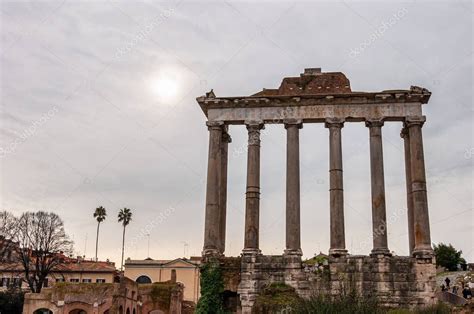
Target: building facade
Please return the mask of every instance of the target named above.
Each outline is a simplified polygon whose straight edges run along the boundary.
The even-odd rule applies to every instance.
[[[118,274],[115,267],[115,264],[111,262],[92,261],[88,261],[81,258],[77,258],[73,259],[67,258],[64,262],[54,267],[48,276],[44,286],[45,288],[50,287],[57,283],[113,283],[115,278]],[[12,286],[19,287],[21,286],[22,289],[29,290],[29,287],[27,283],[24,279],[24,270],[21,264],[16,262],[9,263],[0,263],[0,291],[5,290]]]
[[[142,260],[135,260],[127,259],[125,262],[125,266],[124,275],[140,284],[146,284],[158,282],[175,281],[184,285],[183,298],[186,301],[197,303],[200,295],[200,279],[199,266],[201,261],[201,257],[191,257],[191,259],[180,258],[173,260],[154,260],[150,258]]]

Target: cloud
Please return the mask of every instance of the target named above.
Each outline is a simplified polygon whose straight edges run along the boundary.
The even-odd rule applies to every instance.
[[[98,205],[106,206],[109,215],[102,228],[99,257],[120,261],[121,229],[115,218],[121,207],[133,208],[134,219],[127,229],[128,240],[136,239],[159,214],[168,208],[174,208],[173,213],[151,230],[151,258],[173,258],[182,255],[182,241],[189,243],[189,253],[199,255],[202,249],[208,136],[204,115],[194,99],[213,88],[218,96],[247,95],[265,88],[277,87],[282,77],[298,75],[305,67],[322,67],[323,71],[343,71],[350,79],[353,90],[369,91],[423,86],[434,92],[430,103],[424,106],[427,122],[423,130],[428,179],[432,242],[448,242],[467,253],[467,260],[472,260],[472,158],[465,158],[473,151],[472,110],[472,9],[470,2],[343,2],[260,2],[154,2],[128,3],[124,1],[83,2],[79,1],[29,3],[23,1],[1,3],[2,42],[0,53],[2,113],[0,117],[2,146],[53,108],[58,108],[53,118],[37,126],[35,132],[1,160],[1,207],[16,212],[44,209],[54,210],[64,218],[68,232],[74,236],[77,253],[93,256],[94,221],[91,214]],[[302,230],[303,253],[307,256],[329,249],[328,158],[328,133],[322,124],[307,125],[301,130]],[[371,233],[368,131],[362,123],[344,126],[343,136],[346,231],[348,249],[354,253],[368,253],[371,249],[362,245]],[[280,254],[284,249],[285,163],[285,130],[281,125],[266,128],[262,143],[261,247],[264,253]],[[244,222],[246,157],[244,148],[241,153],[230,157],[229,172],[227,254],[238,255],[242,249]],[[406,208],[402,138],[398,137],[401,125],[387,123],[383,129],[388,217]],[[147,83],[170,69],[179,84],[173,99],[161,99],[151,92]],[[389,247],[398,254],[408,253],[406,217],[388,224]],[[402,9],[403,15],[353,58],[349,54],[351,49],[370,39],[380,25]],[[244,126],[231,126],[231,152],[246,146],[247,136]],[[136,245],[124,254],[133,258],[146,258],[147,246]],[[116,52],[129,46],[117,59]]]

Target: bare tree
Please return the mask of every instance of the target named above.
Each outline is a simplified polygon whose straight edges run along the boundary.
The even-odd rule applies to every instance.
[[[39,293],[43,287],[49,273],[59,264],[64,261],[65,255],[72,253],[72,244],[65,232],[63,222],[57,214],[41,211],[37,212],[27,212],[22,214],[16,221],[12,235],[12,240],[18,244],[18,261],[22,266],[24,273],[24,279],[28,284],[32,292]]]
[[[0,262],[7,262],[11,260],[16,250],[17,245],[12,241],[12,237],[15,226],[17,220],[15,216],[11,213],[7,211],[0,211]]]

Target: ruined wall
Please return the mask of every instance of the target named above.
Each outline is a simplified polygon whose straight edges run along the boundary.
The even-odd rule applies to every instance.
[[[435,294],[436,284],[435,278],[436,274],[436,268],[434,259],[419,259],[411,257],[391,256],[393,257],[345,256],[347,257],[330,258],[329,262],[330,276],[330,291],[332,295],[338,295],[341,293],[353,291],[360,295],[368,298],[375,297],[382,305],[390,307],[411,307],[430,305],[436,302]]]
[[[389,307],[411,307],[431,305],[436,302],[435,293],[436,284],[435,279],[436,271],[434,259],[419,259],[411,257],[387,256],[374,257],[366,256],[360,256],[330,257],[328,265],[324,270],[314,271],[304,267],[299,257],[295,256],[261,256],[242,256],[241,282],[238,289],[243,313],[249,313],[258,295],[264,288],[272,283],[282,282],[294,288],[299,296],[306,298],[316,295],[328,295],[336,297],[342,294],[356,293],[367,298],[376,298],[381,305]]]
[[[43,289],[41,293],[26,293],[23,311],[24,314],[33,314],[35,310],[42,308],[51,310],[55,314],[66,314],[73,310],[78,309],[84,310],[89,314],[96,314],[103,313],[108,310],[111,313],[119,313],[121,307],[126,314],[127,308],[131,313],[146,314],[153,310],[158,310],[165,314],[176,314],[181,313],[181,305],[183,298],[183,285],[179,283],[158,283],[146,285],[139,285],[133,281],[127,278],[122,278],[121,283],[107,284],[85,283],[78,284],[66,283],[62,283],[49,288]]]
[[[164,282],[149,284],[142,284],[138,285],[139,297],[142,303],[141,313],[148,313],[154,310],[159,310],[166,314],[176,314],[181,313],[181,307],[183,299],[183,292],[184,286],[180,283],[173,283],[169,281],[168,282]]]

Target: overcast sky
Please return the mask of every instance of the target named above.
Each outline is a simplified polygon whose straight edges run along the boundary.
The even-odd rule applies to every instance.
[[[1,208],[17,214],[30,210],[53,210],[64,219],[66,230],[74,240],[77,254],[94,257],[96,223],[91,214],[99,204],[107,208],[108,217],[101,227],[99,259],[109,258],[120,265],[121,227],[116,218],[119,208],[128,207],[133,210],[133,220],[127,229],[126,257],[146,259],[148,246],[146,232],[150,232],[150,256],[156,260],[201,254],[203,241],[208,135],[204,115],[194,99],[213,88],[217,96],[249,95],[264,88],[277,88],[284,76],[298,76],[305,67],[321,67],[323,71],[341,71],[348,77],[354,91],[378,91],[388,89],[409,89],[411,84],[427,88],[433,93],[430,102],[423,107],[427,120],[423,130],[432,241],[451,243],[473,262],[473,165],[474,153],[473,132],[472,71],[473,61],[472,30],[473,8],[470,1],[296,2],[190,1],[68,1],[2,1],[0,9],[1,27],[1,109],[0,122]],[[302,248],[306,258],[329,249],[328,133],[323,124],[306,124],[300,132]],[[368,131],[363,123],[346,123],[343,132],[346,243],[350,254],[368,254],[371,248],[371,215]],[[264,254],[282,254],[284,247],[286,135],[282,125],[271,125],[263,131],[261,159],[261,248]],[[400,123],[386,123],[383,129],[389,248],[400,256],[408,253],[404,158]],[[239,255],[243,246],[247,137],[245,127],[232,125],[230,131],[233,141],[229,148],[228,217],[226,255]]]

